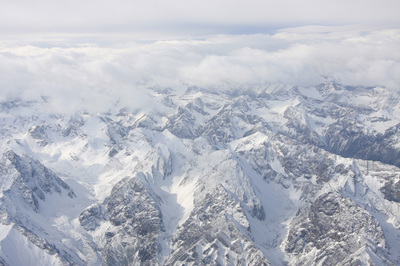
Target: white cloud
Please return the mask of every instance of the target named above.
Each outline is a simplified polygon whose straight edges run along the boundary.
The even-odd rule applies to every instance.
[[[281,83],[307,86],[316,85],[328,77],[346,85],[359,86],[385,86],[400,92],[400,29],[366,31],[365,28],[343,27],[306,27],[282,30],[275,34],[235,35],[217,35],[205,37],[201,39],[186,39],[150,42],[123,42],[110,45],[76,45],[77,39],[63,42],[63,46],[57,41],[46,47],[27,45],[21,45],[18,40],[0,45],[0,87],[2,97],[21,97],[27,99],[39,99],[43,95],[48,96],[55,108],[74,110],[81,108],[97,111],[106,110],[119,99],[122,105],[128,105],[132,107],[147,107],[155,104],[144,94],[142,84],[157,84],[164,87],[180,87],[188,85],[215,87],[258,85],[269,83]],[[104,43],[111,42],[105,39]]]

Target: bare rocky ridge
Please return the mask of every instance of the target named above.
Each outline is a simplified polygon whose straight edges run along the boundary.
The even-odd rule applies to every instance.
[[[359,265],[363,263],[361,257],[366,252],[370,254],[367,262],[374,265],[376,261],[386,264],[393,264],[385,258],[383,251],[387,245],[382,231],[377,220],[372,217],[367,211],[347,198],[343,197],[336,193],[331,192],[317,198],[311,205],[308,210],[300,210],[292,223],[286,242],[285,248],[286,252],[297,259],[299,264],[314,264],[322,263],[325,265]]]
[[[40,201],[45,201],[47,194],[57,193],[60,194],[64,192],[71,198],[76,196],[70,187],[66,183],[50,170],[37,161],[30,157],[17,155],[14,151],[9,150],[4,153],[0,159],[1,177],[1,183],[2,193],[6,195],[3,199],[17,202],[21,199],[27,208],[28,206],[36,212],[39,212],[40,208]],[[11,207],[9,203],[3,207]]]
[[[91,206],[80,215],[79,219],[82,226],[89,230],[95,230],[102,223],[109,222],[109,226],[104,235],[99,246],[104,262],[108,265],[117,265],[115,264],[127,265],[135,261],[143,265],[152,265],[160,263],[157,255],[160,251],[160,247],[158,240],[162,231],[164,231],[161,212],[157,204],[137,177],[131,178],[127,177],[115,185],[112,190],[110,195],[103,204]]]
[[[56,244],[50,239],[48,239],[42,235],[48,228],[31,218],[41,214],[41,207],[51,195],[56,194],[66,200],[75,198],[76,196],[73,190],[61,179],[52,171],[36,160],[26,155],[21,156],[10,150],[6,150],[0,159],[1,179],[0,217],[3,225],[11,225],[13,229],[20,233],[24,237],[40,249],[44,250],[49,255],[56,256],[61,263],[68,264],[72,261],[83,263],[83,261],[63,250],[58,248]],[[9,264],[6,261],[5,265]]]

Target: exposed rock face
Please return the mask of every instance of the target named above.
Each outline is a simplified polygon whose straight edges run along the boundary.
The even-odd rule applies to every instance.
[[[90,207],[81,214],[79,218],[81,225],[88,230],[96,230],[103,223],[107,222],[109,226],[104,233],[98,245],[101,252],[104,263],[108,265],[130,265],[134,262],[140,262],[141,265],[154,265],[160,263],[159,256],[161,249],[158,239],[163,231],[162,216],[161,212],[157,204],[145,187],[137,177],[131,178],[127,177],[115,185],[112,190],[110,195],[103,204]]]
[[[385,263],[389,263],[382,255],[382,251],[386,246],[384,235],[377,221],[364,209],[349,199],[341,196],[336,193],[331,192],[318,197],[307,210],[300,210],[292,223],[285,245],[285,249],[291,256],[296,257],[297,265],[311,264],[338,265],[358,265],[374,263],[375,257],[381,255],[380,259]]]
[[[269,265],[268,260],[264,257],[262,253],[251,240],[250,226],[247,220],[245,212],[242,207],[240,201],[236,200],[226,192],[222,186],[216,188],[212,193],[208,194],[202,201],[198,202],[187,220],[178,229],[172,240],[172,253],[166,265],[188,264],[193,265],[205,264],[218,265]]]
[[[400,203],[400,181],[399,181],[395,183],[394,182],[393,180],[389,180],[380,190],[384,195],[385,199],[399,203]]]

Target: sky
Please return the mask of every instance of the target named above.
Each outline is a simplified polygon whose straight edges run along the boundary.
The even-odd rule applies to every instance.
[[[16,0],[12,1],[1,0],[0,19],[0,32],[7,33],[41,33],[45,32],[58,33],[130,33],[143,34],[154,33],[155,37],[159,34],[187,34],[191,36],[199,34],[240,34],[263,33],[274,29],[310,25],[344,25],[365,24],[398,25],[400,21],[399,15],[400,5],[398,0],[282,0],[277,1],[263,0],[204,0],[200,1],[184,0],[173,0],[169,1],[157,0],[67,0]]]
[[[0,0],[0,101],[15,97],[34,100],[46,96],[55,107],[66,106],[73,110],[81,106],[95,110],[100,106],[106,106],[110,99],[122,99],[123,104],[138,105],[149,102],[135,99],[144,98],[143,83],[169,87],[179,87],[192,85],[216,88],[223,87],[236,87],[275,83],[304,86],[312,86],[327,81],[333,81],[352,86],[383,86],[400,92],[400,0],[303,0],[286,0],[276,1],[254,0],[189,1],[177,0],[168,1],[152,0],[141,1],[113,0],[82,1],[16,0],[12,1]]]

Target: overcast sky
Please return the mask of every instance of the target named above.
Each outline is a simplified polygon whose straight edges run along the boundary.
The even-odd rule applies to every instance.
[[[169,34],[175,33],[192,35],[201,34],[227,34],[267,33],[272,29],[309,25],[338,25],[361,24],[376,24],[394,26],[400,24],[400,1],[396,0],[263,0],[201,0],[196,1],[188,0],[83,0],[12,0],[0,0],[0,30],[3,34],[8,33],[46,32],[59,33],[82,33],[117,32]]]
[[[273,1],[257,0],[187,1],[179,0],[167,1],[153,0],[139,1],[117,0],[54,1],[44,0],[0,0],[0,101],[13,97],[36,100],[46,95],[56,108],[75,110],[78,106],[96,110],[119,98],[124,105],[147,105],[141,84],[156,84],[167,87],[176,87],[193,85],[217,88],[222,87],[282,83],[291,85],[310,86],[329,80],[352,86],[383,86],[400,92],[400,0],[394,0],[287,0]]]

